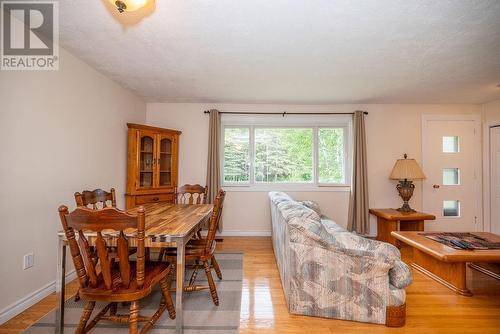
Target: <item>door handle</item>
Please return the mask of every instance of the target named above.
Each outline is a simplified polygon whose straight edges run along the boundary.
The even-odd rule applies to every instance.
[[[435,189],[439,189],[440,187],[440,185],[434,184],[433,187]]]

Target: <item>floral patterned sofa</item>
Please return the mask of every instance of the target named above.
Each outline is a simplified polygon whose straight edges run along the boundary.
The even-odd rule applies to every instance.
[[[274,251],[289,312],[297,314],[383,324],[390,326],[403,326],[405,322],[405,289],[412,281],[411,270],[402,262],[399,250],[393,245],[361,237],[344,229],[320,213],[318,205],[311,201],[297,202],[284,192],[270,192],[272,223],[272,238]]]

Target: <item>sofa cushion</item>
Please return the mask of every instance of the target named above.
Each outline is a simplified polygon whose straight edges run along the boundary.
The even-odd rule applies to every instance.
[[[321,212],[319,204],[317,202],[309,200],[304,200],[306,201],[299,201],[297,202],[311,209],[316,212],[319,216],[321,216]]]
[[[324,216],[321,219],[322,224],[323,224],[328,232],[333,233],[341,233],[345,232],[349,233],[346,229],[336,223],[330,219]]]

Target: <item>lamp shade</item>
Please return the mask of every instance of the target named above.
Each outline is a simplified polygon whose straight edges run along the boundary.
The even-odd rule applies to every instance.
[[[415,159],[404,159],[398,159],[396,162],[390,175],[390,179],[399,180],[421,180],[427,178],[423,172],[418,164]]]

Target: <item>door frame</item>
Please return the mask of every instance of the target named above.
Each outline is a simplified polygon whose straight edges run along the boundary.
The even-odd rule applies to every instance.
[[[427,130],[427,121],[474,121],[475,142],[474,145],[478,149],[474,151],[474,158],[475,162],[474,167],[475,172],[474,193],[475,202],[474,207],[476,222],[475,227],[476,231],[484,231],[485,227],[483,217],[483,180],[482,176],[483,172],[482,155],[482,138],[481,131],[482,115],[478,113],[479,114],[423,114],[422,117],[421,136],[422,140],[421,143],[422,167],[425,171],[425,156],[426,138],[425,134]],[[422,207],[424,211],[426,210],[425,205],[425,191],[424,186],[426,181],[422,181]]]
[[[500,121],[491,121],[483,124],[483,162],[483,212],[484,222],[483,231],[487,232],[491,231],[491,189],[490,185],[491,177],[491,170],[490,166],[491,160],[491,154],[490,150],[491,142],[490,130],[492,127],[496,127],[500,126]]]

